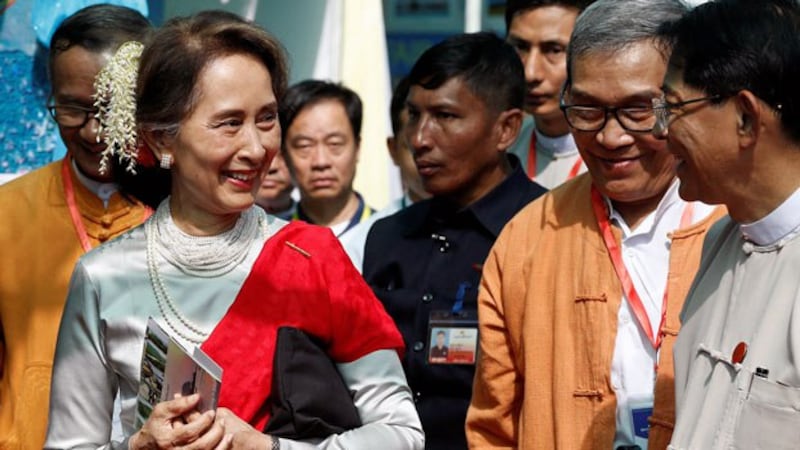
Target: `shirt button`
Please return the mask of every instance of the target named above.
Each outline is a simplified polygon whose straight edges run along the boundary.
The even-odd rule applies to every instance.
[[[422,297],[422,301],[425,303],[430,303],[433,299],[433,295],[430,293],[425,293]]]
[[[423,350],[425,345],[424,344],[423,342],[417,341],[413,346],[413,350],[417,352],[419,352]]]
[[[97,236],[97,240],[100,242],[105,242],[109,239],[110,235],[105,231],[100,231]]]
[[[116,188],[109,186],[101,186],[97,193],[98,197],[102,199],[109,199],[113,194],[116,190]]]
[[[416,403],[420,401],[421,397],[421,392],[418,391],[414,393],[414,402]]]
[[[112,224],[113,223],[113,219],[109,216],[108,215],[104,215],[101,219],[100,221],[101,225],[105,228],[109,228]]]

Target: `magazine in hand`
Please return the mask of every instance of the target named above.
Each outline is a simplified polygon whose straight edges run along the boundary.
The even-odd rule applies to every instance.
[[[222,369],[206,354],[197,346],[191,352],[183,346],[151,317],[148,321],[144,342],[136,414],[136,429],[140,428],[150,415],[155,405],[161,401],[172,399],[178,393],[184,396],[199,393],[200,399],[197,409],[200,413],[216,408],[222,379]]]

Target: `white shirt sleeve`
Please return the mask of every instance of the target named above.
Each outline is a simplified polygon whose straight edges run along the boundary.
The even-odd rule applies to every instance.
[[[318,443],[312,443],[280,439],[281,450],[328,449],[356,450],[381,448],[385,450],[424,449],[424,433],[399,359],[395,350],[378,350],[349,363],[337,364],[338,369],[350,391],[354,393],[354,403],[359,413],[363,426],[337,435],[333,435]]]

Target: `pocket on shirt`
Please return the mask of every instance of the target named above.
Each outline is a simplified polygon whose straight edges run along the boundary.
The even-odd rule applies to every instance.
[[[576,388],[573,395],[577,397],[602,397],[608,386],[608,378],[610,374],[611,349],[610,338],[610,327],[607,295],[601,294],[576,296],[574,301],[575,371]]]
[[[800,445],[800,388],[784,385],[771,380],[757,376],[753,376],[749,391],[742,405],[733,436],[732,449],[740,450],[765,449],[775,450],[790,449],[797,449]],[[748,376],[749,372],[743,370],[739,376]]]

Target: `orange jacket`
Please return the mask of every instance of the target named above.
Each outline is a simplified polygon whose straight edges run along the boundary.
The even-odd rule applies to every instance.
[[[4,351],[0,381],[0,450],[42,449],[47,423],[51,371],[57,334],[71,274],[76,261],[83,253],[66,203],[61,173],[62,161],[57,161],[0,187],[0,290],[0,324],[4,337]],[[145,207],[127,202],[118,194],[112,195],[107,210],[99,199],[81,184],[70,169],[78,208],[81,212],[90,242],[94,246],[142,222]]]
[[[554,190],[522,210],[506,227],[493,248],[485,265],[479,297],[480,354],[466,428],[470,448],[571,449],[611,449],[614,441],[616,401],[610,379],[619,308],[622,300],[622,291],[593,213],[590,196],[591,177],[584,174]],[[726,212],[720,208],[701,222],[672,234],[668,288],[667,317],[656,382],[654,412],[650,421],[649,448],[665,449],[670,439],[675,417],[672,348],[679,326],[678,316],[698,266],[704,237],[709,227]],[[621,231],[613,228],[619,242]]]

